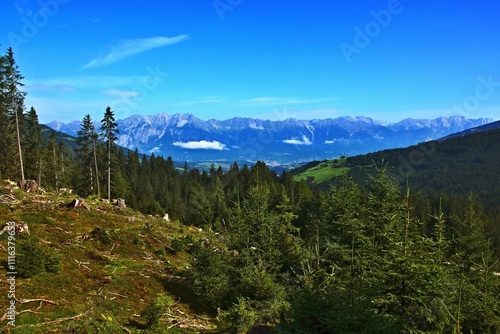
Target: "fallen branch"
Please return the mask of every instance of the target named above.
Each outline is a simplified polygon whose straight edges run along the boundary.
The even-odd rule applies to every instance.
[[[16,299],[17,302],[21,304],[24,304],[34,302],[43,302],[54,305],[58,305],[58,303],[54,301],[46,299]]]
[[[58,227],[56,226],[55,228],[60,230],[67,234],[71,233],[70,232],[60,227]]]
[[[89,264],[89,262],[85,262],[79,261],[75,259],[75,262],[80,266],[82,266],[90,271],[92,270],[87,266],[85,265],[88,264]]]
[[[111,253],[113,250],[115,246],[115,244],[114,242],[111,248],[108,253],[111,255]]]
[[[110,294],[118,296],[123,298],[127,298],[127,296],[121,294],[110,292],[107,293]]]
[[[28,313],[41,314],[40,312],[37,312],[30,309],[26,309],[21,311],[15,312],[16,317],[17,316],[24,313]],[[7,316],[10,313],[6,312],[2,317],[1,319],[0,317],[0,322],[4,321]]]
[[[167,326],[167,330],[168,330],[174,327],[179,326],[189,321],[191,319],[187,318],[168,327]]]
[[[194,313],[194,317],[199,319],[202,320],[207,321],[207,322],[212,320],[212,319],[204,317],[199,316],[195,314]]]
[[[71,317],[66,317],[53,320],[37,324],[28,324],[20,325],[16,326],[16,328],[29,327],[39,327],[49,325],[58,324],[67,321],[74,321],[87,315],[92,309],[91,307],[91,309]],[[11,327],[8,325],[0,329],[1,332],[5,329]]]
[[[176,251],[171,247],[169,246],[165,243],[161,241],[155,237],[151,235],[150,236],[151,238],[158,242],[171,251]]]

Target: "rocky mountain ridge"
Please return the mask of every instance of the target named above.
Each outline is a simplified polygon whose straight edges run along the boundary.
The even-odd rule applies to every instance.
[[[238,117],[225,120],[212,119],[204,121],[191,114],[172,114],[160,113],[155,115],[135,115],[117,121],[119,128],[118,145],[132,149],[137,148],[139,152],[173,157],[177,161],[253,161],[261,160],[273,165],[284,165],[298,162],[324,159],[346,155],[351,156],[391,148],[405,147],[426,141],[441,138],[451,134],[487,124],[494,121],[488,118],[468,119],[462,116],[441,117],[434,119],[415,119],[409,118],[396,123],[388,123],[361,116],[306,120],[300,120],[292,118],[276,121]],[[75,136],[80,126],[80,122],[76,121],[66,124],[55,121],[46,125],[59,131]],[[100,123],[96,123],[96,129],[100,128]]]

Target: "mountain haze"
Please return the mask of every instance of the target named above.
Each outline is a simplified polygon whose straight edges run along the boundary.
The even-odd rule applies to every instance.
[[[404,147],[426,141],[441,138],[450,134],[487,124],[494,120],[486,118],[468,119],[461,116],[442,117],[430,120],[409,118],[397,123],[390,123],[379,121],[366,117],[344,117],[323,119],[301,120],[292,118],[276,121],[248,118],[234,118],[223,120],[212,119],[204,121],[191,114],[173,114],[160,113],[152,116],[135,115],[118,121],[119,126],[118,145],[131,149],[137,148],[141,153],[153,153],[157,155],[170,156],[179,161],[253,161],[261,160],[273,165],[281,165],[337,157],[341,155],[357,155],[384,149]],[[80,122],[76,121],[66,124],[55,121],[46,125],[54,129],[75,136],[80,126]],[[96,123],[96,128],[100,128],[100,123]]]

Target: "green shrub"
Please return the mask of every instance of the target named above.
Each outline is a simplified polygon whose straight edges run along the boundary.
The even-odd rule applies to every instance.
[[[154,299],[149,302],[141,313],[141,317],[145,320],[145,324],[148,328],[158,323],[159,320],[168,307],[172,306],[175,302],[175,298],[170,295],[165,293],[162,293]]]
[[[258,318],[257,312],[251,304],[251,302],[249,299],[242,297],[238,297],[237,302],[229,309],[225,311],[221,311],[218,317],[218,319],[224,327],[227,327],[231,333],[246,333],[250,327],[251,327],[257,322]]]
[[[43,246],[39,244],[37,239],[32,237],[19,239],[16,245],[16,262],[15,267],[17,272],[20,277],[28,278],[44,272],[55,273],[61,272],[60,271],[61,256],[53,250],[46,246]]]
[[[119,241],[120,237],[120,230],[118,229],[110,229],[108,230],[97,227],[90,233],[103,244],[106,245],[110,245],[114,242]]]
[[[181,238],[174,238],[171,242],[171,246],[176,252],[187,251],[193,243],[194,239],[191,235],[187,235]]]

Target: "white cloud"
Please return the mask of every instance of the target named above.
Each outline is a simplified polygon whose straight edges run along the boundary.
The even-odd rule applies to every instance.
[[[187,149],[201,149],[222,150],[226,150],[226,145],[223,144],[217,141],[213,141],[209,142],[209,141],[202,140],[200,141],[178,142],[174,142],[173,145],[176,146]]]
[[[303,137],[302,135],[302,140],[295,139],[283,140],[283,142],[287,144],[300,145],[311,145],[312,143],[305,135]]]
[[[290,98],[272,97],[256,97],[258,98],[254,98],[246,100],[245,102],[256,103],[270,103],[285,102],[296,98]]]
[[[147,152],[151,154],[156,153],[160,151],[160,148],[159,147],[155,147],[151,149]]]
[[[116,97],[122,99],[128,99],[138,97],[141,95],[139,92],[134,91],[130,91],[115,89],[108,89],[103,91],[104,94],[109,96]]]
[[[145,52],[149,50],[179,43],[188,39],[189,35],[179,35],[174,37],[165,37],[161,36],[148,38],[130,40],[126,40],[114,46],[110,52],[106,55],[95,59],[84,65],[84,68],[95,68],[110,64],[127,58],[137,54]]]

